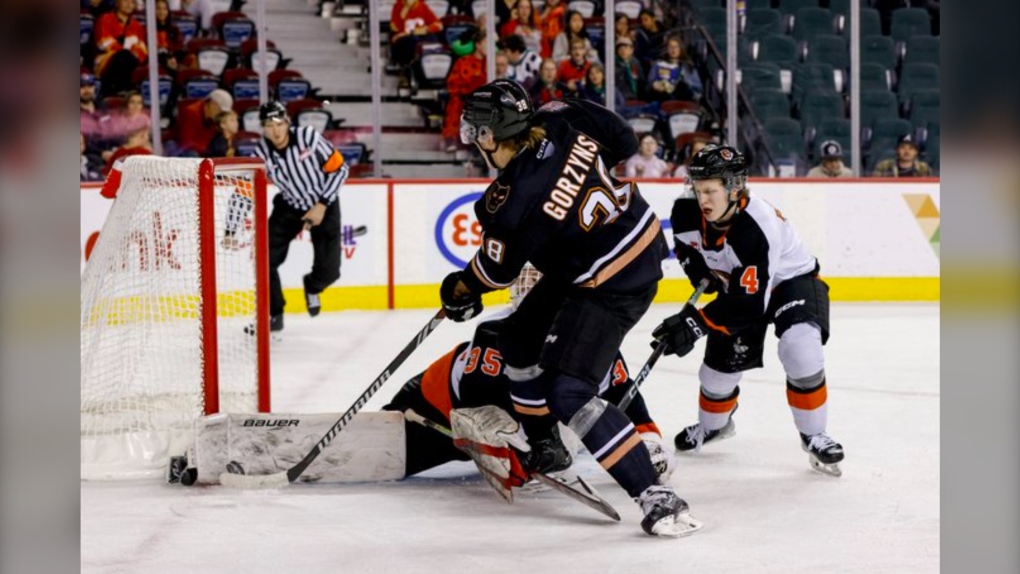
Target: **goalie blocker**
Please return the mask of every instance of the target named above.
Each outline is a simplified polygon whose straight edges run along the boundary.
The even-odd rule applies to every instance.
[[[504,375],[498,337],[508,311],[479,323],[472,341],[461,343],[403,386],[382,412],[360,412],[300,477],[302,482],[356,482],[398,480],[455,460],[465,461],[470,459],[451,439],[415,423],[404,420],[403,412],[411,409],[426,418],[455,428],[453,410],[493,406],[508,412],[512,409],[509,380]],[[278,472],[295,465],[335,422],[336,414],[217,415],[198,422],[196,443],[188,452],[186,462],[179,460],[168,471],[169,482],[177,482],[187,466],[199,484],[216,484],[222,472],[262,475]],[[666,482],[674,467],[672,451],[662,447],[660,432],[651,418],[639,393],[625,410],[643,439],[662,482]],[[607,401],[617,404],[629,388],[630,380],[625,361],[619,353],[599,386],[599,395]]]

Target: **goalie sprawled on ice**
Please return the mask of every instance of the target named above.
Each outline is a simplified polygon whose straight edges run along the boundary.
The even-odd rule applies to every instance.
[[[483,475],[504,496],[528,479],[517,458],[527,456],[527,442],[518,433],[518,424],[505,412],[512,408],[509,388],[498,345],[498,334],[511,308],[479,323],[471,342],[462,342],[404,385],[382,412],[361,412],[300,477],[304,482],[353,482],[398,480],[455,460],[470,460],[464,449],[475,451],[476,462],[485,467]],[[185,473],[184,482],[217,483],[223,471],[256,475],[271,474],[295,465],[335,422],[337,414],[228,414],[206,417],[198,423],[196,441],[186,458],[177,458],[171,466],[168,478],[174,483]],[[660,434],[639,393],[625,411],[641,435],[663,480],[667,479],[673,468],[672,452],[662,447]],[[631,384],[624,359],[619,354],[600,384],[600,395],[607,401],[617,404]],[[453,430],[455,439],[404,418],[404,411],[412,411],[423,418]],[[524,296],[534,278],[521,280],[512,293],[515,304]]]

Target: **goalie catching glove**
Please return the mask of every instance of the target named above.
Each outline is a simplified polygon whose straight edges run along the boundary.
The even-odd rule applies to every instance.
[[[447,318],[455,322],[463,322],[479,315],[483,309],[481,295],[471,293],[464,285],[462,278],[465,272],[457,271],[448,275],[441,284],[440,295],[443,307]]]
[[[655,340],[653,347],[660,343],[665,345],[664,353],[683,357],[692,351],[696,341],[707,333],[707,326],[701,311],[690,305],[686,305],[677,315],[668,317],[652,331],[652,336]]]

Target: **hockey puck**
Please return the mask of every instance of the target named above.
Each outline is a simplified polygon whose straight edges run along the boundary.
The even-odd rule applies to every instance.
[[[189,468],[181,473],[180,480],[181,484],[188,486],[194,485],[197,479],[197,468]]]

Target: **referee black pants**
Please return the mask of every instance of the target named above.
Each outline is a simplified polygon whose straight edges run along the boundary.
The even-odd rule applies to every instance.
[[[314,253],[312,272],[304,276],[304,288],[308,293],[317,294],[336,281],[340,276],[340,270],[342,249],[341,240],[341,216],[338,198],[327,208],[322,222],[310,230]],[[286,303],[284,298],[278,268],[286,259],[291,242],[303,228],[304,223],[302,219],[306,211],[293,208],[283,200],[282,194],[277,194],[273,201],[273,210],[268,222],[268,237],[270,284],[270,314],[274,316],[282,314]]]

